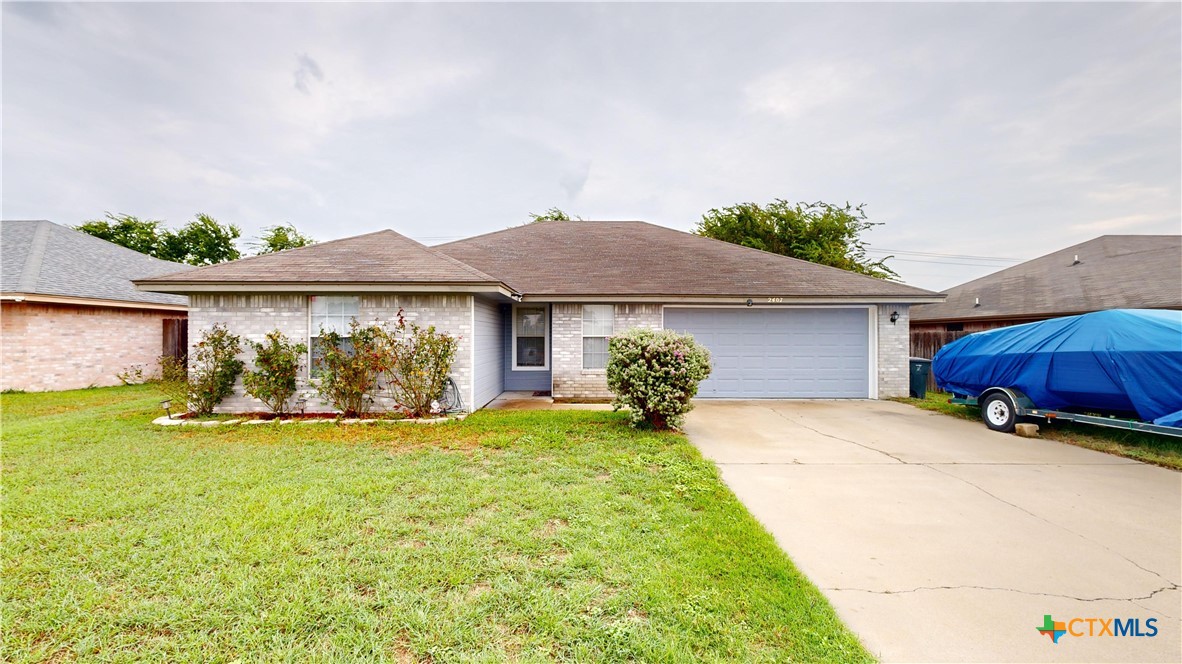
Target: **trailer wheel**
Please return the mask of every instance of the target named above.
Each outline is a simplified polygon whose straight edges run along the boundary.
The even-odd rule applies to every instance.
[[[980,405],[982,417],[987,427],[993,430],[1006,433],[1010,433],[1014,431],[1017,419],[1015,405],[1009,396],[1003,392],[993,392]]]

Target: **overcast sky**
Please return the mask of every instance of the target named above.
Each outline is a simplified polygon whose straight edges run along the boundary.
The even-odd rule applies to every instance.
[[[908,283],[939,290],[1014,263],[946,255],[1026,259],[1106,233],[1182,233],[1182,15],[1179,4],[901,5],[470,5],[216,4],[3,5],[3,216],[76,224],[111,210],[181,224],[200,210],[251,234],[285,221],[323,241],[389,227],[430,244],[516,225],[553,205],[589,219],[640,219],[688,231],[709,208],[777,198],[863,203],[878,227],[866,237],[875,249],[909,252],[890,263]]]

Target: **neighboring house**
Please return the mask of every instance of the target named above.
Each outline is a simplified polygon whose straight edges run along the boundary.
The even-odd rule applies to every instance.
[[[182,296],[137,291],[131,280],[174,272],[187,266],[154,258],[48,221],[2,221],[0,225],[0,330],[0,386],[6,390],[57,390],[120,384],[115,374],[138,365],[148,374],[156,372],[158,359],[164,351],[165,327],[183,334],[188,299]]]
[[[460,347],[452,372],[467,408],[478,409],[505,391],[551,392],[555,399],[601,399],[609,396],[605,374],[608,337],[635,326],[689,331],[713,353],[714,373],[701,387],[701,397],[770,398],[880,398],[907,394],[908,309],[914,303],[939,301],[942,296],[920,289],[639,222],[538,222],[430,248],[389,230],[139,281],[143,290],[190,295],[190,342],[215,323],[226,323],[232,332],[257,340],[273,328],[311,345],[320,328],[344,329],[349,319],[391,321],[401,307],[409,319],[458,335]],[[239,392],[221,406],[223,411],[258,410],[260,405]],[[308,408],[327,409],[324,403],[309,401]]]
[[[1095,311],[1122,308],[1182,309],[1182,235],[1107,235],[1057,251],[949,289],[945,302],[916,306],[911,313],[912,354],[930,358],[943,345],[966,334],[1000,327]]]

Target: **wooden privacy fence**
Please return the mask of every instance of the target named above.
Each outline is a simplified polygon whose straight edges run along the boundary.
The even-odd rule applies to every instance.
[[[188,352],[187,329],[187,318],[164,318],[163,323],[163,336],[162,355],[176,358],[185,361]]]
[[[971,333],[966,331],[921,331],[911,330],[910,335],[910,356],[931,359],[941,347]],[[933,376],[929,373],[927,389],[932,390],[938,389]]]

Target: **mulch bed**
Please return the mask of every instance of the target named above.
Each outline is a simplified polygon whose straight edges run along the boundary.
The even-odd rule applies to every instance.
[[[225,414],[237,419],[252,420],[272,420],[276,419],[289,420],[328,420],[339,419],[384,420],[391,420],[406,419],[406,415],[393,416],[389,413],[366,413],[356,418],[345,418],[344,414],[327,412],[301,413],[290,413],[279,416],[270,412],[245,412]],[[173,417],[173,419],[192,419],[196,416],[192,413],[184,413]]]

